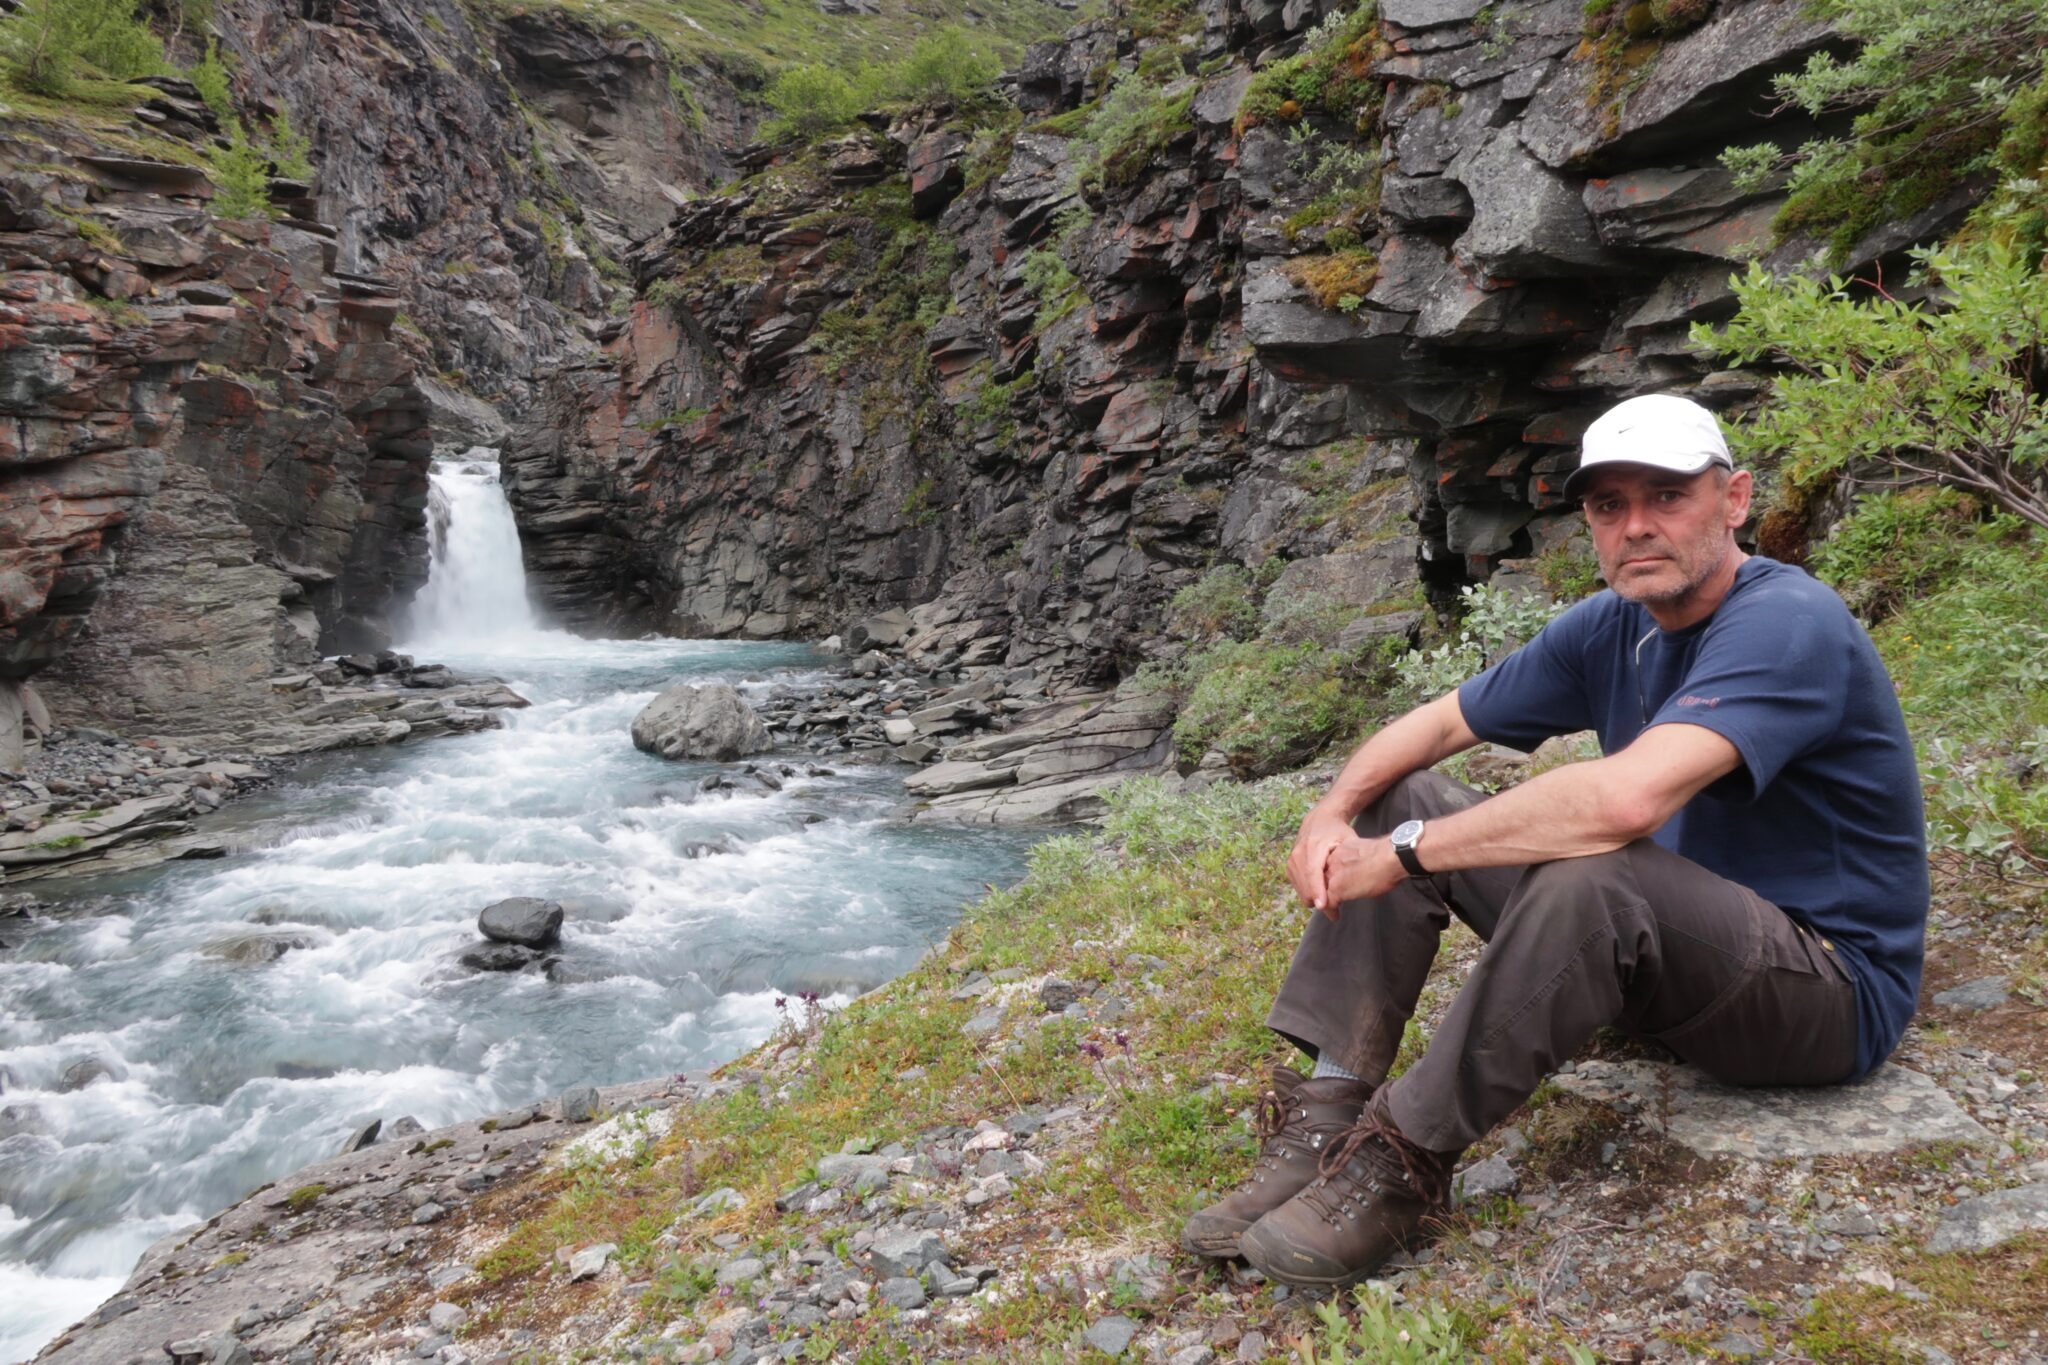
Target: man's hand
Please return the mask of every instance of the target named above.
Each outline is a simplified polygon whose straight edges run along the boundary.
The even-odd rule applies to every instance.
[[[1359,842],[1349,821],[1319,803],[1304,818],[1288,862],[1288,878],[1303,901],[1334,919],[1338,900],[1330,895],[1326,869],[1333,853],[1344,844]]]
[[[1325,872],[1327,907],[1319,906],[1332,920],[1336,920],[1338,904],[1360,898],[1383,896],[1410,876],[1389,841],[1383,837],[1368,839],[1353,837],[1332,851],[1328,858]]]

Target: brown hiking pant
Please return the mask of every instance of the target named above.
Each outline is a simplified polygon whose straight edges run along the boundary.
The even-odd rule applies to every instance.
[[[1858,1038],[1855,992],[1848,972],[1822,938],[1765,900],[1646,839],[1613,852],[1528,866],[1461,870],[1403,882],[1383,897],[1345,901],[1335,923],[1314,912],[1266,1023],[1312,1056],[1323,1056],[1375,1085],[1385,1080],[1453,912],[1487,944],[1421,1058],[1380,1093],[1402,1134],[1429,1150],[1461,1150],[1507,1116],[1604,1024],[1653,1038],[1723,1082],[1748,1086],[1804,1086],[1844,1081],[1855,1067]],[[1485,795],[1432,771],[1402,779],[1354,823],[1360,837],[1384,837],[1403,820],[1438,818],[1483,800]]]

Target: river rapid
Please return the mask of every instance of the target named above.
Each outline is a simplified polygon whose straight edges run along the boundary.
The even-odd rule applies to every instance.
[[[431,1127],[590,1085],[705,1067],[733,1057],[774,1030],[778,998],[814,990],[830,1005],[890,979],[945,934],[964,903],[1019,874],[1030,835],[909,825],[891,817],[903,800],[899,768],[826,759],[773,793],[695,790],[719,765],[666,762],[632,748],[629,721],[660,688],[680,679],[728,680],[746,692],[823,683],[832,661],[801,644],[669,640],[589,641],[543,627],[528,605],[515,531],[487,451],[435,466],[432,578],[414,608],[406,653],[502,678],[535,704],[480,734],[321,757],[209,819],[239,850],[221,861],[174,864],[67,888],[53,913],[0,925],[12,947],[0,961],[0,1363],[22,1360],[117,1289],[146,1246],[302,1165],[333,1154],[359,1124],[408,1115]],[[568,909],[562,954],[553,976],[475,974],[455,965],[483,905],[512,894],[556,899]],[[266,962],[249,940],[274,934],[299,945]],[[64,1074],[83,1061],[106,1073],[73,1090]]]

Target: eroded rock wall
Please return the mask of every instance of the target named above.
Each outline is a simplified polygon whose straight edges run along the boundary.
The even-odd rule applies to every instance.
[[[244,120],[259,130],[282,111],[311,140],[312,182],[272,182],[279,221],[221,221],[201,155],[222,127],[188,84],[168,78],[133,120],[0,113],[0,410],[11,419],[0,439],[0,676],[39,679],[59,718],[152,734],[259,727],[290,711],[268,684],[315,655],[380,646],[426,573],[427,468],[436,444],[494,443],[539,376],[595,347],[624,274],[615,262],[691,194],[727,172],[722,148],[744,142],[747,117],[729,88],[704,72],[672,71],[652,43],[630,34],[601,34],[548,10],[490,20],[459,5],[245,1],[215,7]]]
[[[1688,326],[1730,311],[1729,273],[1754,257],[1781,269],[1810,268],[1815,241],[1773,239],[1777,194],[1738,191],[1717,161],[1728,144],[1812,131],[1774,112],[1768,81],[1834,41],[1796,0],[1726,0],[1694,10],[1690,30],[1638,39],[1592,34],[1579,0],[1383,0],[1378,23],[1346,56],[1371,91],[1372,115],[1296,107],[1245,126],[1243,103],[1258,69],[1297,51],[1332,5],[1216,0],[1173,50],[1182,74],[1157,93],[1189,111],[1128,182],[1080,193],[1075,170],[1088,153],[1069,112],[1151,47],[1099,22],[1032,50],[1008,84],[1022,117],[988,128],[937,118],[852,134],[687,207],[634,260],[640,295],[604,359],[557,373],[510,444],[510,474],[533,568],[556,610],[594,624],[630,619],[708,634],[828,634],[880,606],[916,606],[912,649],[932,658],[1039,665],[1064,687],[1099,686],[1161,650],[1163,603],[1215,560],[1304,562],[1294,582],[1381,608],[1586,547],[1556,491],[1586,422],[1612,400],[1650,390],[1689,392],[1722,409],[1754,397],[1755,379],[1713,372],[1687,343]],[[954,256],[940,309],[915,330],[868,325],[900,302],[875,277],[906,269],[906,239]],[[1317,158],[1337,148],[1369,167],[1370,211],[1319,220]],[[1856,246],[1849,265],[1886,258],[1958,220],[1967,192]],[[1023,269],[1058,233],[1079,294],[1048,301]],[[1340,252],[1359,262],[1357,293],[1318,301],[1309,281]]]

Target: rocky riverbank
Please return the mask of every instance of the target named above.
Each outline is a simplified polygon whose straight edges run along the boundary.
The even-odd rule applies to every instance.
[[[468,676],[386,651],[322,660],[304,672],[272,677],[268,685],[281,704],[267,723],[250,725],[246,718],[220,717],[221,731],[131,739],[89,726],[56,727],[33,686],[12,690],[23,710],[21,754],[0,781],[0,872],[8,883],[124,871],[174,859],[219,857],[229,849],[226,838],[195,826],[194,821],[274,776],[290,756],[468,732],[500,724],[495,712],[528,704],[498,679]]]
[[[1072,839],[1044,856],[1024,888],[992,898],[910,976],[828,1018],[798,1002],[768,1044],[721,1070],[573,1094],[430,1133],[408,1132],[295,1173],[152,1251],[123,1293],[49,1349],[47,1361],[494,1362],[570,1358],[741,1362],[880,1353],[917,1359],[1122,1358],[1193,1364],[1294,1360],[1305,1347],[1382,1359],[1395,1334],[1496,1360],[2036,1362],[2048,1228],[2048,1106],[2037,999],[1975,974],[2028,949],[2027,925],[1981,914],[1977,888],[1948,883],[1936,924],[1927,1010],[1890,1066],[1861,1086],[1807,1092],[1729,1092],[1618,1036],[1601,1039],[1461,1165],[1459,1200],[1433,1245],[1366,1287],[1385,1329],[1320,1320],[1319,1301],[1183,1255],[1172,1241],[1179,1217],[1244,1170],[1254,1103],[1273,1057],[1255,1009],[1292,945],[1294,916],[1276,914],[1279,854],[1304,792],[1271,785],[1184,797],[1125,793],[1101,843]],[[1425,1021],[1437,1018],[1479,945],[1458,929],[1424,999]]]

